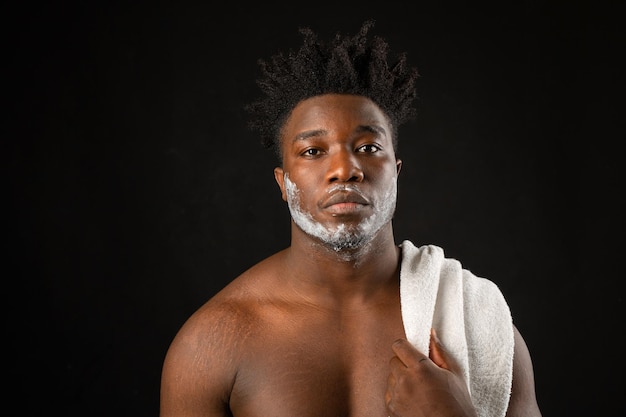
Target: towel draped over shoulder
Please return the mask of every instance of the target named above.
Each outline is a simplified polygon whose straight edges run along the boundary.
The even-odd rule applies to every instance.
[[[462,267],[459,261],[445,257],[442,249],[434,245],[426,245],[418,248],[406,239],[401,245],[402,255],[400,282],[402,316],[407,339],[424,354],[428,354],[430,329],[434,328],[445,349],[452,354],[461,366],[474,404],[480,417],[503,417],[507,411],[512,381],[512,365],[514,345],[513,325],[510,310],[500,290],[492,281],[478,277]]]

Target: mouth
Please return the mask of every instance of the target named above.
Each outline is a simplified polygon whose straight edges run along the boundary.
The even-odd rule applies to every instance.
[[[322,202],[321,207],[329,212],[333,215],[350,214],[360,211],[370,205],[370,202],[358,192],[351,190],[341,190],[332,193],[327,199]]]

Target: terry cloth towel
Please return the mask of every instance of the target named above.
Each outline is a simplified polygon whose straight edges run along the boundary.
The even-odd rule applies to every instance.
[[[493,282],[476,276],[468,270],[464,269],[457,260],[445,257],[442,248],[432,245],[426,245],[418,248],[406,239],[400,246],[402,250],[400,285],[402,316],[407,339],[423,353],[428,354],[431,327],[435,329],[439,338],[444,346],[462,366],[471,397],[480,417],[501,417],[505,415],[509,401],[512,379],[512,365],[514,342],[513,326],[510,310],[501,292]]]

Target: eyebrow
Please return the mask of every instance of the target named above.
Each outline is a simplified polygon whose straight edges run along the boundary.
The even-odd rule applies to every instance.
[[[293,138],[292,143],[299,141],[308,139],[313,137],[325,135],[329,132],[324,129],[316,129],[302,132],[298,134]],[[359,125],[356,130],[357,133],[368,132],[378,134],[383,136],[387,134],[386,130],[382,127],[378,125]]]
[[[299,141],[308,139],[312,137],[320,136],[325,134],[329,131],[322,129],[315,129],[317,130],[312,130],[306,131],[299,133],[293,138],[292,143]]]
[[[364,131],[368,132],[377,133],[381,135],[385,135],[387,134],[386,130],[382,127],[374,124],[375,125],[362,125],[358,127],[357,131],[360,132]]]

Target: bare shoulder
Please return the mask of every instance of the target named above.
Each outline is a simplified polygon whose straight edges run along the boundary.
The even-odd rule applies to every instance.
[[[275,287],[274,281],[279,274],[278,270],[280,266],[280,252],[250,268],[232,281],[191,315],[183,325],[175,337],[170,348],[175,352],[199,351],[232,355],[236,354],[238,348],[257,326],[259,318],[258,309],[258,300],[263,298]]]
[[[235,279],[191,315],[181,327],[170,344],[163,365],[161,383],[161,416],[174,415],[184,412],[187,416],[210,412],[219,415],[226,409],[230,392],[236,376],[239,363],[245,352],[247,342],[259,328],[260,317],[256,302],[272,285],[277,274],[276,269],[280,263],[279,258],[271,257],[254,266]],[[181,411],[182,406],[190,408]]]

